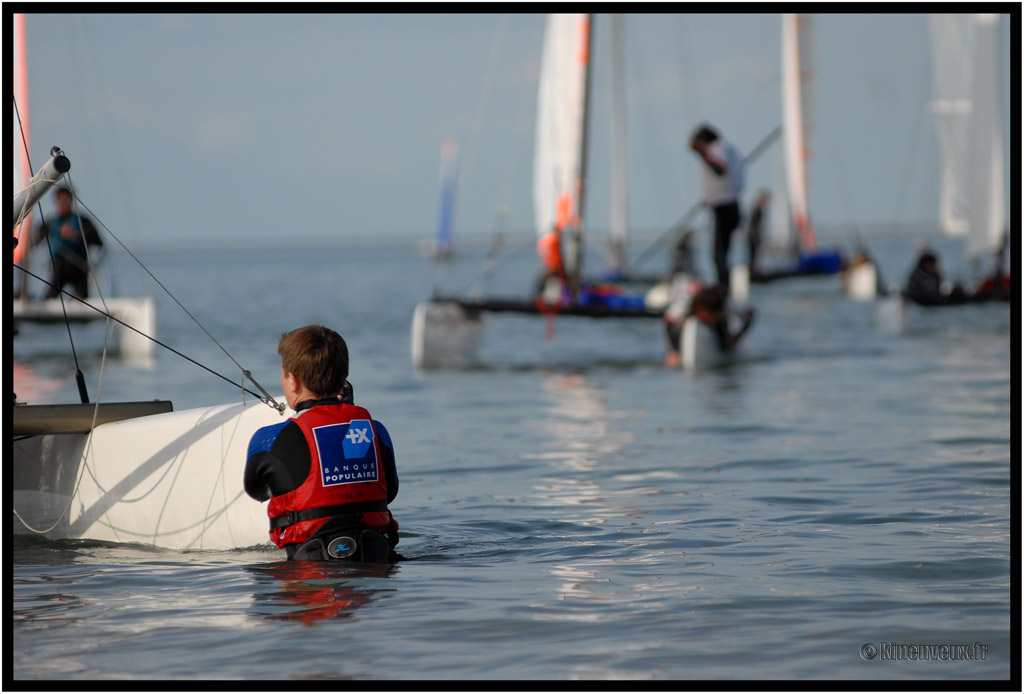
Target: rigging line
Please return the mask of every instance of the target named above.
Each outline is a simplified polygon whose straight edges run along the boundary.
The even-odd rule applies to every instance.
[[[92,451],[93,438],[91,432],[87,437],[86,443],[79,466],[78,475],[76,479],[74,488],[69,496],[67,505],[54,522],[49,528],[41,529],[32,526],[18,513],[17,509],[12,509],[17,517],[28,530],[37,534],[47,534],[56,528],[68,513],[78,494],[85,469],[88,465],[89,456]],[[102,359],[101,360],[100,373],[97,397],[93,412],[93,417],[90,428],[90,432],[95,430],[98,417],[99,405],[103,379],[104,368],[107,352],[107,345],[109,338],[110,320],[106,324],[106,334]],[[98,482],[93,474],[94,481]]]
[[[84,300],[77,297],[62,289],[62,293],[111,320],[127,328],[184,359],[233,385],[237,385],[234,381],[206,366],[155,338],[144,333],[113,315],[108,313]],[[15,265],[16,268],[49,286],[54,286],[49,282],[27,269]],[[268,405],[275,407],[260,395],[244,388],[241,389]],[[248,374],[244,369],[242,374]],[[251,376],[246,376],[251,381]]]
[[[75,377],[81,403],[87,404],[89,400],[84,375],[80,367],[67,313],[67,307],[63,297],[65,293],[62,288],[58,288],[58,295],[75,367]],[[46,221],[40,204],[40,222],[45,235],[50,262],[52,275],[57,281],[58,275],[56,263],[56,255],[51,240],[49,231],[46,227]],[[43,281],[52,287],[56,285]],[[69,292],[67,296],[72,296]]]
[[[285,405],[279,403],[252,377],[251,372],[245,369],[227,350],[170,291],[124,243],[83,203],[82,205],[93,217],[96,221],[129,255],[179,307],[239,369],[242,373],[263,395],[252,394],[268,405],[283,413]],[[158,344],[162,344],[155,340]]]

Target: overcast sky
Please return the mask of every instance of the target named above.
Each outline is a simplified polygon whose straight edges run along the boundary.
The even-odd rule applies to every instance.
[[[61,145],[72,162],[72,180],[87,206],[127,244],[199,239],[342,238],[390,235],[430,238],[436,225],[441,142],[448,135],[459,141],[461,170],[455,238],[490,238],[499,208],[508,207],[506,231],[532,235],[531,177],[537,74],[544,23],[543,14],[478,14],[96,15],[61,13],[28,15],[28,47],[33,164],[43,162],[51,145]],[[878,225],[934,225],[937,214],[937,143],[927,106],[932,93],[926,16],[889,14],[814,14],[816,33],[816,135],[812,143],[810,215],[825,238],[830,227],[863,230]],[[685,143],[699,122],[710,121],[746,152],[780,124],[780,16],[776,14],[645,15],[626,15],[631,225],[638,233],[657,233],[672,226],[698,199],[697,162]],[[593,50],[595,73],[586,220],[592,234],[606,230],[608,213],[609,84],[607,15],[597,15]],[[771,182],[772,156],[769,152],[750,166],[746,200]],[[1009,16],[1003,19],[1004,82],[1009,90]]]

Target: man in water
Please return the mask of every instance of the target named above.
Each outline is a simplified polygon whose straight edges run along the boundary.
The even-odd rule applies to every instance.
[[[391,564],[400,558],[393,549],[398,542],[398,526],[387,506],[397,495],[399,485],[393,447],[388,431],[363,408],[353,404],[352,389],[348,382],[349,357],[346,343],[338,333],[319,325],[309,325],[284,334],[277,345],[281,360],[281,383],[286,401],[297,414],[285,422],[258,429],[250,441],[244,476],[244,490],[257,501],[269,501],[270,539],[294,560],[344,560]]]
[[[976,296],[961,286],[944,281],[938,256],[933,250],[926,248],[921,251],[917,262],[908,279],[904,294],[906,298],[922,306],[931,306],[954,305],[986,300],[988,297]]]
[[[691,288],[692,298],[682,295],[690,301],[684,312],[673,303],[666,312],[666,334],[669,345],[669,350],[665,362],[668,367],[678,366],[681,360],[680,353],[683,322],[690,317],[696,317],[698,321],[712,329],[715,334],[719,351],[725,353],[733,351],[751,327],[755,317],[755,311],[751,306],[735,313],[741,318],[742,323],[737,331],[733,332],[730,327],[730,310],[728,306],[728,289],[719,285],[712,285],[699,288]]]

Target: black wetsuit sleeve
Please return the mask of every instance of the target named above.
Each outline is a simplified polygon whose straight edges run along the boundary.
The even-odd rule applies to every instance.
[[[716,336],[719,348],[723,352],[729,352],[733,347],[732,339],[730,339],[728,323],[726,317],[713,322],[712,328]]]
[[[258,501],[266,501],[272,496],[278,496],[292,491],[302,484],[308,475],[311,460],[309,451],[304,435],[297,425],[289,421],[276,434],[269,445],[259,445],[254,441],[251,445],[244,473],[243,485],[247,494]]]
[[[90,219],[82,216],[81,220],[83,231],[83,238],[86,243],[91,246],[103,246],[103,242],[95,226]]]
[[[399,480],[397,474],[394,451],[390,447],[382,446],[382,454],[387,484],[387,502],[390,503],[396,498],[399,486]]]

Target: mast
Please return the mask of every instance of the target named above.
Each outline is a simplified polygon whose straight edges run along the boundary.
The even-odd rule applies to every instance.
[[[15,193],[27,186],[32,176],[29,155],[30,147],[28,77],[27,67],[26,16],[20,13],[14,15],[14,90],[16,111],[14,115],[14,185]],[[28,250],[30,245],[31,217],[26,215],[23,222],[15,225],[14,236],[20,241],[14,250],[13,256],[14,264],[28,264]],[[23,273],[16,273],[22,277],[16,280],[23,289],[25,282]]]
[[[626,85],[624,47],[624,16],[620,14],[612,14],[610,22],[611,38],[612,86],[612,162],[611,199],[609,231],[610,235],[609,268],[617,273],[621,273],[626,264],[628,224],[628,192],[626,104]]]
[[[572,228],[571,256],[573,260],[567,271],[569,275],[571,295],[576,298],[581,278],[584,243],[584,206],[586,187],[587,159],[591,82],[591,46],[593,19],[593,14],[584,14],[581,19],[579,52],[576,59],[582,64],[583,76],[582,116],[579,150],[579,169],[577,177],[577,208],[576,223]]]

